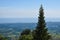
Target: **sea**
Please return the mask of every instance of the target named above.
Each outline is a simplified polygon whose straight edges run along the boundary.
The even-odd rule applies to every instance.
[[[13,35],[14,36],[19,36],[22,31],[26,29],[34,30],[36,28],[37,24],[38,23],[0,23],[0,34],[1,34],[7,37],[7,36],[10,37]],[[48,32],[53,33],[58,33],[56,34],[60,33],[60,22],[46,22],[46,28],[48,28]]]

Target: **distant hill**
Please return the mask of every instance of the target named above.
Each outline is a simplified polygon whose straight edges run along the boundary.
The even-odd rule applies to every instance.
[[[37,23],[38,19],[39,18],[0,18],[0,23]],[[57,18],[46,18],[46,22],[60,22],[60,19],[59,18],[55,19]]]
[[[0,34],[2,34],[6,36],[9,36],[11,34],[15,35],[19,35],[21,31],[22,31],[27,28],[33,30],[34,30],[37,25],[36,23],[3,23],[5,24],[0,24]],[[59,34],[60,36],[60,22],[48,22],[46,23],[47,25],[46,26],[48,27],[48,31],[52,34]]]

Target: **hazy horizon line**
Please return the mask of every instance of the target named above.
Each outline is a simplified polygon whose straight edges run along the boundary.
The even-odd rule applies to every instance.
[[[37,23],[38,22],[38,18],[0,18],[0,23]],[[59,18],[55,19],[51,18],[52,19],[49,18],[44,20],[47,22],[60,22],[60,18],[58,19]]]

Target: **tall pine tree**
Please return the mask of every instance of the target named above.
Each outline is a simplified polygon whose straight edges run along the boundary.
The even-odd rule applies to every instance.
[[[46,27],[46,24],[44,18],[44,14],[42,4],[41,7],[39,10],[39,12],[38,23],[33,35],[34,39],[35,40],[49,40],[50,38],[50,36],[48,32],[46,31],[48,31]]]

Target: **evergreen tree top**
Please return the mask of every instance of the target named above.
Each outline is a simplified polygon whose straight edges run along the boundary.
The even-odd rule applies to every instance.
[[[43,9],[42,3],[40,9],[40,10]]]

